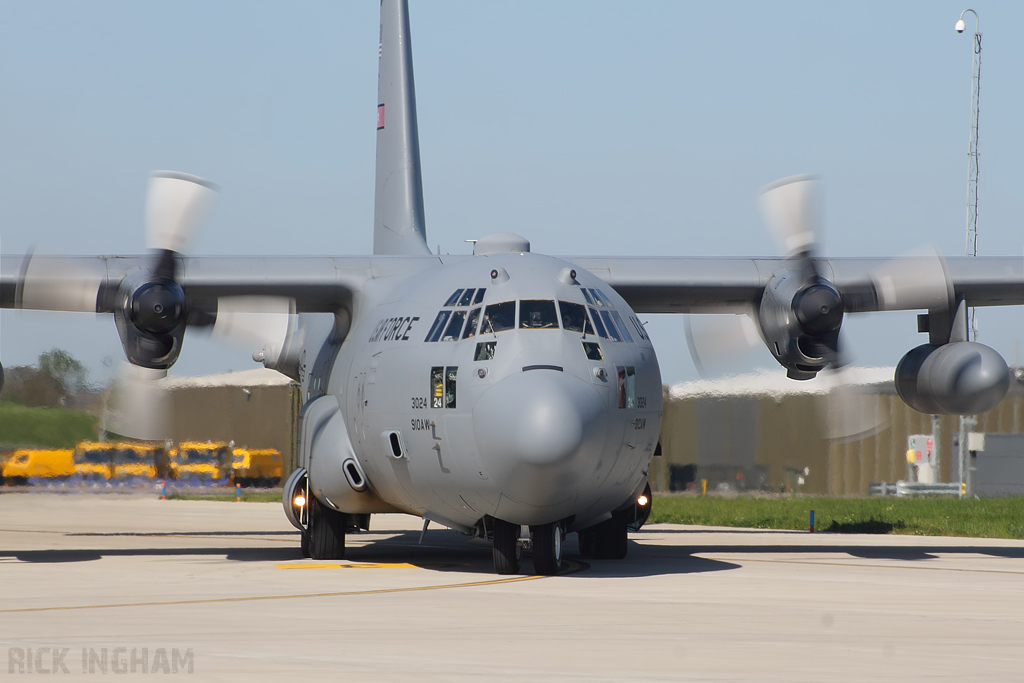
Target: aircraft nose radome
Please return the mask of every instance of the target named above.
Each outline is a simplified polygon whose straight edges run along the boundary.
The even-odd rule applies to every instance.
[[[544,369],[527,371],[503,379],[481,395],[474,409],[474,430],[478,448],[487,470],[506,496],[531,506],[547,506],[573,495],[574,490],[594,464],[579,455],[590,450],[600,451],[603,432],[601,417],[605,407],[598,392],[585,381],[557,371]]]

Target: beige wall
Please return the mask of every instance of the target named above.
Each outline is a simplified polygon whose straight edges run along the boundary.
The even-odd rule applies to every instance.
[[[804,395],[756,398],[756,445],[754,454],[735,452],[735,439],[729,437],[740,430],[750,430],[749,424],[738,424],[737,420],[750,420],[749,411],[731,410],[729,404],[749,403],[753,397],[699,398],[670,399],[666,391],[661,437],[663,455],[653,459],[649,476],[654,490],[669,491],[669,464],[699,464],[707,461],[705,444],[717,441],[713,450],[722,463],[740,465],[754,457],[757,464],[770,466],[773,490],[793,480],[786,468],[811,470],[800,490],[805,493],[837,495],[867,495],[868,482],[893,481],[906,478],[906,445],[908,435],[931,432],[930,416],[910,409],[894,392],[884,390],[875,396],[878,413],[886,418],[887,426],[875,435],[845,443],[831,443],[824,438],[824,431],[818,416],[818,397]],[[1010,393],[995,409],[978,416],[976,431],[992,433],[1014,433],[1024,431],[1024,396],[1016,382]],[[958,428],[957,416],[942,416],[940,423],[940,481],[950,481],[952,458],[951,441]],[[710,401],[725,403],[710,412],[699,404]],[[710,414],[716,418],[702,423],[697,416]]]

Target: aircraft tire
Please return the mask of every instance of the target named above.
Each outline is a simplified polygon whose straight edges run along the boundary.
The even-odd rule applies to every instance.
[[[310,547],[310,538],[311,534],[309,529],[306,529],[301,532],[300,543],[300,548],[303,558],[311,558]]]
[[[345,513],[338,512],[322,504],[315,496],[310,496],[310,515],[309,528],[310,540],[309,544],[310,558],[315,559],[345,559],[345,536],[347,521]]]
[[[504,575],[519,573],[522,548],[519,540],[520,526],[495,518],[493,534],[493,562],[496,573]]]
[[[560,570],[562,562],[562,528],[560,523],[555,522],[546,524],[531,526],[534,570],[537,574],[546,575],[554,575]]]

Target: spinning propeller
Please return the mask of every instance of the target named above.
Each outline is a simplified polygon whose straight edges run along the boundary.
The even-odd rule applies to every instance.
[[[116,379],[108,405],[107,430],[126,436],[152,440],[166,438],[170,421],[170,408],[164,381],[168,370],[179,357],[186,326],[211,328],[213,337],[249,346],[263,346],[262,358],[276,359],[294,325],[294,301],[273,297],[223,297],[218,299],[216,311],[210,312],[190,301],[180,281],[183,254],[211,207],[218,189],[211,183],[196,176],[174,172],[155,172],[150,179],[146,205],[146,244],[153,252],[149,265],[129,273],[118,286],[113,305],[115,321],[128,363]]]
[[[755,348],[760,337],[791,379],[808,380],[827,368],[833,373],[826,381],[830,388],[823,407],[830,438],[842,440],[860,438],[881,429],[886,421],[876,414],[874,399],[858,389],[857,371],[850,367],[839,337],[846,312],[924,308],[934,314],[948,315],[953,303],[953,289],[944,260],[933,250],[884,261],[864,282],[844,284],[843,293],[832,281],[832,267],[816,258],[822,224],[819,180],[813,176],[799,175],[777,181],[761,189],[760,204],[764,218],[786,260],[785,266],[772,274],[758,303],[734,316],[714,316],[720,320],[702,321],[687,320],[687,342],[698,371],[704,376],[705,368]]]

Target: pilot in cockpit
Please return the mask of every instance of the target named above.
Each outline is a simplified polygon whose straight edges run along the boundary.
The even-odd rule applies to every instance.
[[[528,318],[523,326],[526,327],[536,329],[542,328],[546,326],[541,311],[538,310],[528,311]]]
[[[584,328],[584,318],[585,314],[582,307],[568,306],[562,306],[562,312],[563,324],[566,330],[577,330],[582,331]]]

